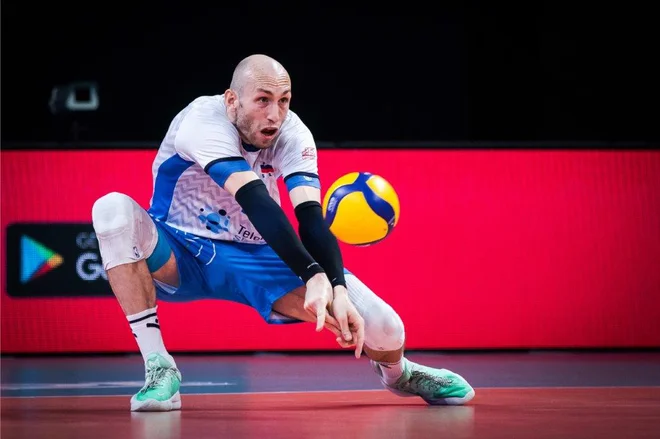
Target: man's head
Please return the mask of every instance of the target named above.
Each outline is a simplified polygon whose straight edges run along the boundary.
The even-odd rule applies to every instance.
[[[275,60],[265,55],[251,55],[240,62],[234,71],[230,87],[225,93],[225,101],[228,116],[239,132],[243,141],[256,147],[262,149],[270,147],[279,133],[280,128],[287,115],[291,94],[291,82],[288,74],[282,65]]]

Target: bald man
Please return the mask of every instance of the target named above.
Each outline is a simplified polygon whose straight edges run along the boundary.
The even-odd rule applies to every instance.
[[[340,347],[354,347],[357,359],[364,352],[385,388],[400,396],[419,396],[431,405],[461,405],[473,399],[474,389],[459,375],[445,369],[435,369],[417,364],[404,357],[405,329],[397,313],[344,267],[337,241],[323,221],[315,142],[311,132],[289,107],[292,95],[291,80],[283,66],[266,55],[252,55],[241,61],[235,68],[230,86],[223,95],[198,97],[173,118],[153,163],[153,194],[147,211],[126,194],[112,192],[98,199],[92,208],[92,219],[108,281],[126,316],[145,363],[145,384],[131,399],[132,411],[165,411],[181,409],[180,385],[183,376],[163,343],[157,311],[157,300],[179,302],[206,299],[230,300],[254,308],[267,323],[309,322],[333,332]],[[281,207],[277,184],[278,178],[283,178],[299,224],[298,236]]]

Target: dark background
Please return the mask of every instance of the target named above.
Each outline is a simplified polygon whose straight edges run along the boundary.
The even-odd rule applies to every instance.
[[[274,4],[188,6],[184,3],[82,3],[78,6],[14,1],[2,4],[2,143],[71,140],[70,120],[52,116],[47,105],[53,86],[79,80],[98,81],[100,94],[99,112],[84,115],[82,141],[153,141],[156,147],[173,116],[192,99],[202,94],[221,94],[228,86],[235,64],[250,53],[266,53],[281,61],[291,74],[294,94],[292,107],[310,127],[319,141],[543,141],[658,142],[658,33],[651,9],[635,9],[629,4],[561,6],[555,3],[509,6],[477,4],[443,7],[433,4],[434,10],[380,12],[378,16],[358,15],[356,11],[314,11]]]

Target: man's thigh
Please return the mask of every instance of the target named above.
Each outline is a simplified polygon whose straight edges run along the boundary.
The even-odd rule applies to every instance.
[[[214,264],[217,268],[207,270],[209,280],[212,286],[214,296],[242,303],[252,307],[269,323],[287,323],[292,320],[273,311],[273,307],[276,302],[289,293],[304,286],[303,282],[281,259],[268,245],[258,245],[228,242],[216,243],[218,259]]]
[[[153,220],[158,232],[158,242],[154,251],[147,261],[156,289],[158,299],[169,302],[185,302],[207,298],[211,296],[202,266],[212,260],[212,247],[208,241],[182,231],[162,222]]]
[[[179,282],[178,286],[167,282],[164,278],[154,276],[159,300],[178,302],[205,299],[227,300],[251,306],[269,323],[281,323],[287,320],[273,313],[273,304],[287,293],[305,285],[269,246],[220,241],[202,238],[179,231],[170,226],[156,222],[158,227],[171,249],[174,261],[168,261],[167,265],[175,262]]]

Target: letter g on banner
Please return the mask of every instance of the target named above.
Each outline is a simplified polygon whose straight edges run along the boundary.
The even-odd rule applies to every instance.
[[[85,252],[79,256],[76,262],[76,272],[80,278],[86,281],[95,281],[101,278],[107,281],[107,274],[102,265],[99,254],[91,252]]]

